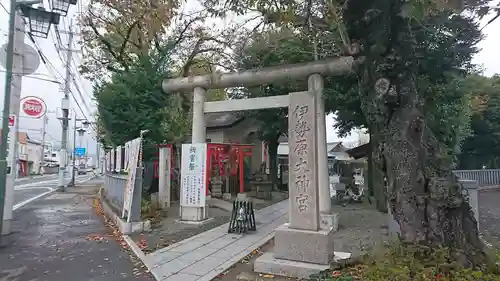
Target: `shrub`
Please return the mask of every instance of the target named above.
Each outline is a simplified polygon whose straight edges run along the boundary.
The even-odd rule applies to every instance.
[[[500,281],[500,275],[496,264],[482,268],[474,269],[465,268],[456,262],[450,255],[448,249],[431,249],[423,246],[411,245],[402,246],[401,244],[395,243],[383,249],[370,255],[364,257],[356,262],[352,262],[341,269],[337,270],[329,270],[310,277],[309,281],[353,281],[357,280],[368,281]],[[497,255],[494,260],[498,260]]]

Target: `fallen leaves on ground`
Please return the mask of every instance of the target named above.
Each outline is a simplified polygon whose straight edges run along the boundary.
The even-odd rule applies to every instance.
[[[248,264],[251,258],[261,253],[260,248],[258,248],[254,250],[249,254],[241,260],[241,263]]]
[[[101,203],[99,199],[98,198],[94,198],[93,200],[93,204],[92,204],[94,208],[97,215],[103,217],[104,215],[104,211],[103,211]]]
[[[89,241],[103,241],[104,239],[104,237],[100,235],[96,234],[92,234],[90,235],[89,235],[85,238]]]
[[[108,236],[114,239],[119,242],[120,246],[125,249],[129,249],[129,247],[118,228],[112,221],[105,217],[104,213],[100,199],[96,198],[94,198],[93,202],[93,206],[95,210],[96,214],[102,218],[105,225],[109,227],[111,229],[111,233],[110,231],[107,236]]]
[[[144,251],[144,250],[148,250],[148,243],[145,239],[141,239],[137,242],[136,243],[140,249]]]

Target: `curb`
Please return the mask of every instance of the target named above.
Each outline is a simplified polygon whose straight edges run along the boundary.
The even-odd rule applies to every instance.
[[[145,231],[149,231],[151,227],[150,221],[148,220],[137,222],[127,222],[123,220],[114,212],[112,208],[105,199],[100,190],[99,194],[99,198],[105,216],[110,220],[117,226],[119,231],[124,235],[135,233],[140,233]]]
[[[496,191],[500,190],[500,186],[482,186],[484,187],[480,187],[479,186],[478,191],[482,192],[483,191]]]
[[[122,235],[122,236],[124,240],[127,244],[136,257],[140,259],[145,266],[150,270],[149,266],[146,263],[146,255],[139,247],[130,237],[129,235],[123,234]]]

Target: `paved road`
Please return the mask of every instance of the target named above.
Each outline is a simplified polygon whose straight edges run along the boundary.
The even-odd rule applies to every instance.
[[[17,210],[13,224],[13,234],[8,236],[5,248],[0,249],[0,281],[147,281],[153,281],[152,277],[141,268],[142,263],[131,258],[129,253],[121,249],[120,243],[103,221],[96,213],[92,206],[96,193],[96,187],[103,179],[93,179],[74,188],[69,188],[64,192],[55,192],[31,203]]]
[[[58,182],[57,175],[48,175],[44,176],[40,176],[29,178],[16,179],[15,185],[14,200],[14,208],[15,210],[27,204],[34,199],[49,193],[57,187]],[[76,178],[77,183],[79,182],[83,182],[91,178],[93,175],[91,172],[86,175],[78,175]],[[69,181],[71,177],[67,177],[66,180]]]

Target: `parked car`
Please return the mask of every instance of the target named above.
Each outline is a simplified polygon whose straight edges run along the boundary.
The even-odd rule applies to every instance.
[[[85,165],[80,165],[77,170],[77,174],[80,175],[85,175],[87,172],[87,167],[86,169]]]

